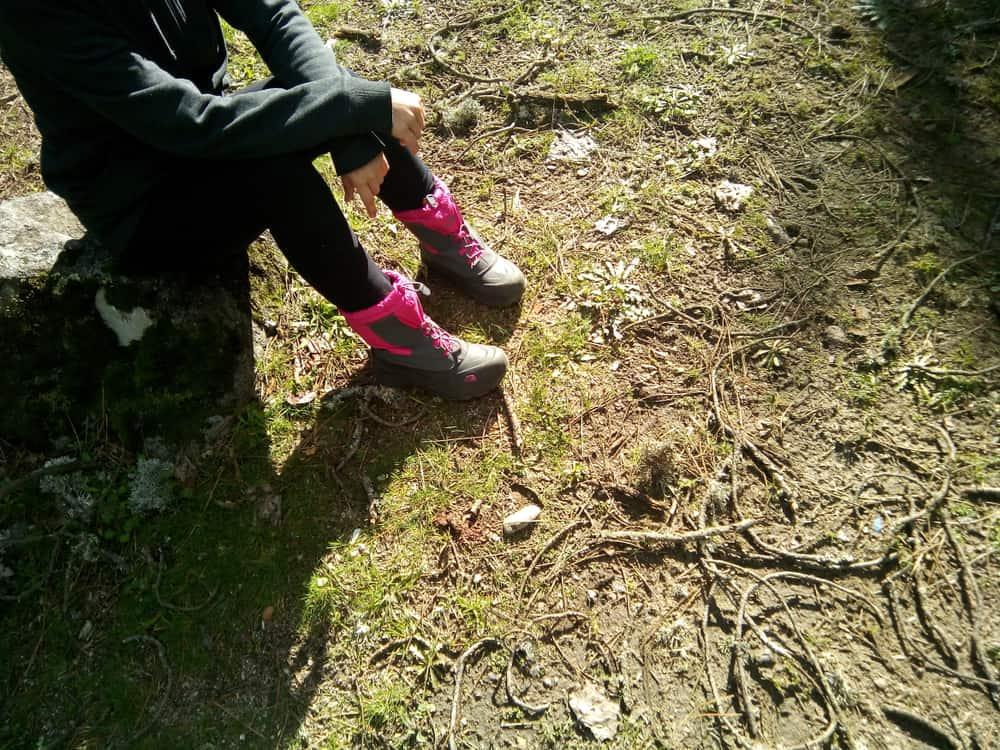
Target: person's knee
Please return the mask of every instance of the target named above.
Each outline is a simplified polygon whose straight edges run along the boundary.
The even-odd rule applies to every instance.
[[[296,154],[280,155],[253,160],[247,164],[247,178],[271,192],[281,189],[293,189],[315,179],[323,180],[312,164],[312,160],[308,155]]]

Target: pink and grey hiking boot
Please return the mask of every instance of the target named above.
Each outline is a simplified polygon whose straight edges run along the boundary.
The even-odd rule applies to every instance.
[[[393,213],[419,239],[423,261],[430,270],[444,275],[464,292],[477,301],[490,306],[501,307],[512,305],[520,300],[526,284],[525,277],[515,265],[492,250],[486,242],[468,225],[444,183],[435,177],[434,192],[424,198],[424,204],[421,208]]]
[[[430,294],[426,287],[392,271],[384,271],[394,289],[378,304],[360,311],[343,313],[346,321],[372,349],[370,355],[376,380],[383,385],[426,389],[446,399],[461,400],[476,398],[494,389],[504,377],[508,363],[505,354],[497,347],[467,343],[443,330],[423,311],[417,292]]]

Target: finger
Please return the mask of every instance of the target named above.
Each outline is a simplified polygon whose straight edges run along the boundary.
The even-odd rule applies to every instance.
[[[421,132],[424,127],[425,123],[425,113],[424,106],[421,100],[417,112],[419,125]]]
[[[388,161],[384,154],[380,154],[380,157],[378,161],[378,170],[382,179],[388,172],[390,167],[389,166]]]
[[[346,179],[341,181],[344,189],[345,202],[350,202],[353,198],[356,192],[354,187],[352,183]]]
[[[366,208],[368,216],[373,219],[376,217],[377,213],[373,194],[368,190],[367,186],[363,186],[360,190],[360,194],[362,201]]]
[[[368,183],[368,189],[372,196],[378,196],[382,182],[380,178],[379,180],[373,180]]]

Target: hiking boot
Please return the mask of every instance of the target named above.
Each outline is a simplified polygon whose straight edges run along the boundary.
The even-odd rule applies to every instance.
[[[461,400],[476,398],[494,389],[504,376],[508,365],[506,355],[497,347],[468,343],[443,331],[423,310],[417,293],[430,294],[426,287],[392,271],[384,271],[394,289],[378,304],[360,311],[343,313],[348,324],[371,348],[370,356],[376,381],[384,385],[426,389],[446,399]]]
[[[497,307],[510,306],[519,301],[526,285],[525,277],[515,265],[492,250],[486,242],[467,224],[444,183],[435,177],[434,192],[426,197],[421,208],[393,213],[420,241],[422,259],[427,268],[446,277],[462,291],[480,303]]]

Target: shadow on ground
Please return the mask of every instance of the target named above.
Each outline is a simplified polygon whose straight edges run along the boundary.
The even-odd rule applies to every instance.
[[[252,746],[275,746],[296,735],[324,685],[353,691],[349,677],[327,659],[338,640],[354,638],[361,618],[396,605],[395,592],[420,569],[380,571],[365,566],[352,539],[378,515],[377,493],[426,439],[449,441],[480,438],[498,418],[498,394],[471,404],[424,403],[403,395],[373,391],[366,367],[358,370],[320,402],[300,407],[283,406],[286,444],[276,450],[267,433],[275,408],[242,394],[233,408],[233,373],[252,376],[253,331],[246,271],[198,285],[171,279],[169,301],[182,320],[217,294],[233,295],[240,327],[221,338],[191,332],[168,321],[155,325],[147,342],[121,349],[107,328],[90,326],[91,339],[76,338],[52,303],[55,287],[82,283],[73,276],[80,243],[73,243],[45,284],[24,292],[3,344],[5,358],[31,368],[29,374],[4,380],[5,401],[24,405],[6,413],[21,420],[5,427],[3,445],[9,478],[25,475],[17,467],[37,466],[33,451],[60,452],[79,462],[42,480],[71,480],[61,499],[39,489],[38,482],[0,484],[0,560],[4,569],[1,650],[5,654],[0,712],[9,717],[0,735],[4,747],[188,747],[195,736],[207,747],[230,746],[238,736]],[[138,520],[133,507],[140,462],[154,455],[175,465],[170,511]],[[147,280],[118,295],[121,309],[162,304],[160,280]],[[95,323],[93,283],[74,291],[72,320]],[[87,497],[92,511],[66,517],[66,493]],[[496,315],[498,330],[510,330],[517,311]],[[46,325],[68,332],[44,346]],[[433,534],[430,517],[403,519]],[[457,322],[466,315],[462,307],[441,322]],[[445,292],[433,305],[443,310],[451,295]]]

